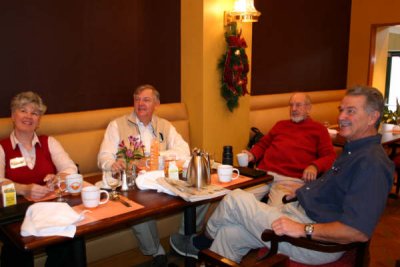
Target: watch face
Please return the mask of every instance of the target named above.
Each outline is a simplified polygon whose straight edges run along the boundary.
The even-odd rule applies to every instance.
[[[313,224],[309,224],[305,225],[305,232],[307,235],[311,235],[313,232],[314,228]]]

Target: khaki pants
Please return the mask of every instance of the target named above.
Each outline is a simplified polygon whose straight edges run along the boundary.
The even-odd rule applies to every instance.
[[[271,229],[272,222],[282,216],[286,216],[297,222],[306,223],[314,222],[305,214],[304,210],[297,201],[278,207],[274,207],[259,201],[251,193],[237,189],[226,195],[208,221],[206,229],[208,233],[214,240],[210,249],[215,252],[236,262],[239,263],[244,255],[251,249],[259,248],[269,246],[269,242],[263,242],[261,239],[262,232],[266,229]],[[289,256],[292,259],[298,262],[309,264],[323,264],[337,260],[343,253],[323,253],[309,250],[293,246],[287,243],[280,243],[279,248],[279,252]]]

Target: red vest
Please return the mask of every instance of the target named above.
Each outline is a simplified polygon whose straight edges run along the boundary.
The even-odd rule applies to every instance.
[[[43,180],[47,174],[56,174],[57,172],[56,168],[52,161],[51,156],[48,145],[48,136],[38,136],[40,143],[36,143],[35,147],[36,153],[36,160],[34,168],[32,170],[25,166],[12,169],[10,165],[10,160],[18,157],[22,157],[22,154],[20,150],[18,144],[13,150],[10,138],[5,139],[0,142],[3,148],[5,155],[5,177],[17,183],[24,184],[30,184],[32,183],[44,185]]]

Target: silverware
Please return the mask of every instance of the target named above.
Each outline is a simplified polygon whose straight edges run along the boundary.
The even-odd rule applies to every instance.
[[[124,200],[120,198],[117,200],[127,207],[132,207],[129,203]]]

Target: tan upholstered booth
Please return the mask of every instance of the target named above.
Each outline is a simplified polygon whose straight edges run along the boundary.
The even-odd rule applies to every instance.
[[[80,166],[80,170],[84,175],[94,173],[99,171],[97,167],[97,155],[106,127],[111,120],[119,116],[130,113],[133,107],[123,107],[121,108],[116,108],[57,114],[44,115],[41,120],[40,126],[37,132],[43,134],[54,136],[63,146],[73,160]],[[156,112],[159,116],[168,120],[172,123],[187,142],[189,142],[189,120],[185,105],[180,103],[174,103],[170,104],[164,104],[160,105]],[[12,130],[12,123],[10,118],[0,118],[0,139],[7,137]]]
[[[286,93],[284,94],[265,95],[255,96],[251,96],[250,101],[250,126],[259,128],[263,133],[267,133],[277,121],[289,118],[289,111],[288,107],[289,99],[292,93]],[[311,116],[313,119],[322,123],[326,121],[332,124],[337,124],[338,107],[342,98],[344,97],[345,90],[327,90],[323,91],[307,92],[312,101],[312,107]]]
[[[44,115],[41,120],[40,127],[38,133],[54,136],[62,145],[69,154],[72,159],[79,165],[81,173],[85,176],[99,172],[97,165],[97,156],[104,133],[109,122],[113,119],[124,114],[128,114],[132,111],[132,107],[124,107],[120,108],[116,108],[57,114]],[[89,239],[86,244],[87,250],[88,261],[91,262],[132,249],[137,246],[135,239],[129,228],[128,229]],[[159,116],[168,120],[173,124],[186,141],[190,144],[189,131],[189,122],[187,110],[185,105],[181,103],[161,104],[156,112]],[[158,220],[159,232],[161,237],[165,237],[178,230],[180,222],[181,214],[179,214]],[[7,138],[12,130],[12,123],[10,118],[0,118],[0,139]],[[35,266],[43,266],[45,258],[43,254],[37,255]]]

